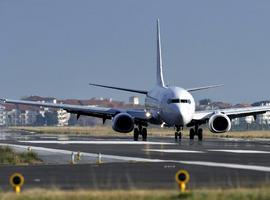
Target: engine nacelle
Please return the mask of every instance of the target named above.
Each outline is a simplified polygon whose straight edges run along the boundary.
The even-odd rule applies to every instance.
[[[130,115],[127,113],[119,113],[113,118],[112,123],[112,127],[115,131],[123,133],[127,133],[131,132],[134,128],[134,120],[131,115]]]
[[[219,114],[214,114],[214,115],[210,117],[209,122],[209,128],[211,132],[216,133],[223,133],[229,131],[231,128],[231,121],[228,116],[222,113],[217,113]]]

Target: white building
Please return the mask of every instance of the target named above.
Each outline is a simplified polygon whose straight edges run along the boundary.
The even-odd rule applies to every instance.
[[[139,97],[135,96],[131,96],[129,99],[129,103],[135,105],[139,105]]]
[[[232,125],[236,125],[247,124],[251,124],[255,122],[255,120],[253,116],[246,116],[248,117],[244,117],[232,119]]]
[[[243,119],[244,122],[248,124],[253,124],[251,123],[255,122],[255,120],[253,116],[246,116],[248,117],[241,118],[239,119]]]
[[[68,122],[70,118],[70,113],[69,113],[66,111],[62,109],[58,109],[60,110],[57,110],[57,116],[58,122],[57,126],[68,126]]]
[[[5,107],[1,105],[0,106],[0,126],[5,126],[7,123],[7,114],[5,110]]]
[[[240,122],[239,118],[235,118],[231,120],[231,124],[234,125],[239,125],[240,123]]]
[[[266,112],[265,114],[259,115],[258,114],[256,122],[261,125],[266,125],[270,124],[270,112]],[[266,101],[264,102],[263,102],[259,105],[262,106],[270,106],[270,102]]]
[[[270,112],[266,112],[265,114],[259,115],[258,114],[257,120],[256,120],[258,124],[263,125],[269,125],[270,123]]]

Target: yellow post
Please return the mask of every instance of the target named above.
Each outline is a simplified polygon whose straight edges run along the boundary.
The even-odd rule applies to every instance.
[[[81,160],[81,152],[79,152],[81,151],[77,152],[76,156],[76,160],[79,161]]]
[[[185,192],[186,190],[186,184],[185,183],[181,183],[180,185],[179,183],[180,189],[181,192]]]
[[[14,189],[15,193],[18,193],[16,194],[20,193],[21,189],[21,187],[19,186],[15,186]]]
[[[188,183],[190,178],[189,173],[185,170],[179,170],[175,175],[175,181],[178,183],[180,191],[183,193],[187,192],[186,191],[186,183]]]
[[[21,187],[23,186],[24,182],[24,178],[22,174],[19,173],[15,173],[11,175],[9,181],[15,192],[18,194],[21,192]]]

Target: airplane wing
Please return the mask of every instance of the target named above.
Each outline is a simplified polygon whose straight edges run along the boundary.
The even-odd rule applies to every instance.
[[[214,85],[200,87],[192,88],[185,89],[189,92],[193,92],[196,91],[209,89],[218,87],[225,86],[222,84],[218,84],[220,85]]]
[[[143,110],[125,110],[112,108],[108,108],[95,106],[86,106],[76,105],[64,104],[46,103],[31,101],[20,100],[0,99],[3,103],[19,104],[32,106],[47,107],[66,110],[68,112],[73,114],[77,114],[77,116],[83,115],[96,117],[104,119],[111,119],[116,115],[122,112],[125,112],[129,114],[133,117],[135,121],[142,121],[146,122],[150,120],[146,116],[146,112]]]
[[[222,109],[214,110],[198,111],[194,113],[193,119],[191,123],[192,125],[195,123],[203,124],[204,123],[213,115],[217,113],[222,113],[226,115],[231,119],[248,116],[255,116],[259,114],[263,114],[270,110],[270,106],[255,106],[253,107],[238,108]]]
[[[111,86],[105,85],[96,84],[92,83],[89,83],[89,85],[94,86],[106,88],[112,89],[125,91],[137,93],[143,94],[147,94],[148,92],[149,91],[143,90],[133,89],[118,87]]]

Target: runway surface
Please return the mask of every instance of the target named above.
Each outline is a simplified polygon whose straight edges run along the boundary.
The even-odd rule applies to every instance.
[[[148,142],[137,142],[131,141],[132,138],[124,136],[120,138],[110,137],[64,136],[38,134],[27,132],[9,132],[1,131],[0,145],[9,145],[17,151],[26,151],[29,147],[41,157],[44,161],[46,165],[32,166],[0,166],[0,188],[8,188],[8,177],[15,171],[24,174],[26,181],[25,187],[29,188],[34,187],[51,187],[55,186],[59,188],[94,188],[98,189],[133,188],[147,189],[148,188],[176,188],[177,186],[174,180],[175,173],[180,169],[186,169],[190,174],[190,180],[189,187],[193,188],[204,187],[220,187],[253,186],[265,184],[269,184],[270,176],[270,140],[256,139],[245,140],[229,139],[207,139],[202,142],[195,141],[191,143],[188,139],[184,139],[180,142],[175,142],[173,137],[150,137]],[[75,165],[70,164],[72,156],[76,155],[79,151],[82,159],[77,161]],[[97,160],[102,160],[102,164],[96,164]]]

